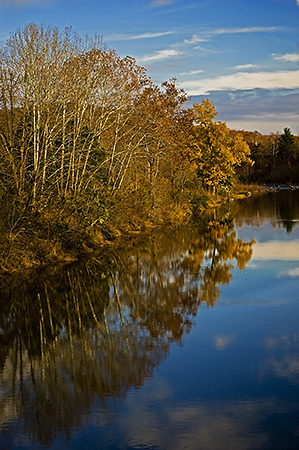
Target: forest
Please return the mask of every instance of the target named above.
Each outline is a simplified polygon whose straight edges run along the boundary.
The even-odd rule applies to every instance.
[[[293,136],[289,128],[285,128],[284,133],[264,136],[257,132],[230,130],[225,122],[218,121],[215,107],[209,99],[203,99],[202,103],[187,107],[188,97],[185,91],[179,87],[175,78],[156,85],[147,74],[146,69],[137,65],[135,60],[129,56],[122,58],[113,50],[107,49],[99,36],[82,38],[70,28],[63,29],[29,24],[13,33],[0,52],[0,271],[5,272],[76,259],[123,235],[135,233],[166,224],[179,225],[213,204],[230,198],[242,183],[298,183],[299,151],[298,137]]]

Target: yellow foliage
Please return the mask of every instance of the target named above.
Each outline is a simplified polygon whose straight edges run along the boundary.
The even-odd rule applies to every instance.
[[[190,137],[190,154],[192,159],[197,165],[197,170],[198,176],[204,185],[212,187],[215,189],[219,187],[224,188],[228,188],[232,186],[236,167],[244,163],[248,163],[252,165],[250,158],[250,148],[239,134],[232,134],[225,122],[218,121],[214,121],[217,115],[215,108],[210,100],[204,98],[201,105],[194,104],[193,109],[194,124],[192,134]]]

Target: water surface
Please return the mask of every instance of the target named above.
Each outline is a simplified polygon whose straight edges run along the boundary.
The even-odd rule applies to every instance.
[[[281,191],[245,199],[227,206],[195,224],[167,233],[157,232],[123,249],[114,250],[86,263],[66,268],[62,273],[24,285],[12,285],[1,293],[0,320],[1,341],[0,356],[0,446],[4,449],[172,449],[299,449],[299,191]]]

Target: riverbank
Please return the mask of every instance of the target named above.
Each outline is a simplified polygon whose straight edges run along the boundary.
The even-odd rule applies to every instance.
[[[36,214],[9,230],[2,230],[0,241],[0,276],[2,281],[14,277],[26,277],[31,276],[32,272],[58,271],[64,266],[100,254],[108,247],[127,245],[139,236],[148,236],[154,230],[176,227],[183,225],[189,222],[193,216],[189,214],[176,215],[176,221],[150,220],[142,220],[138,223],[129,221],[114,223],[107,221],[92,227],[87,227],[78,220],[69,225],[60,223],[56,220],[55,211],[49,211],[45,214]],[[229,197],[210,196],[203,204],[197,206],[196,212],[197,220],[214,209],[227,202],[261,194],[270,189],[264,186],[250,185],[243,185],[239,184]]]

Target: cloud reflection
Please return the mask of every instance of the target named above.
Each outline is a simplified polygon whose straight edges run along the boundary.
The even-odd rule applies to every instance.
[[[140,448],[168,448],[174,450],[182,450],[187,448],[191,450],[205,449],[214,450],[223,448],[225,442],[225,447],[234,450],[253,448],[270,448],[272,437],[260,426],[265,416],[273,414],[273,412],[283,414],[286,407],[281,405],[274,398],[266,398],[258,400],[238,401],[227,403],[181,403],[172,396],[166,401],[156,404],[154,408],[151,399],[151,391],[143,392],[143,398],[135,404],[133,398],[128,406],[128,413],[122,416],[120,426],[126,437],[126,441],[131,445],[138,443]],[[156,407],[160,410],[158,415]],[[163,382],[161,388],[165,387]]]
[[[265,340],[265,346],[269,353],[269,355],[260,366],[259,373],[259,378],[263,379],[270,375],[280,378],[284,378],[294,384],[299,384],[299,358],[298,354],[299,346],[299,336],[298,332],[293,334],[284,334],[280,336],[268,336]],[[283,357],[281,357],[281,351],[284,350]]]
[[[261,373],[261,377],[263,378],[269,374],[274,375],[279,378],[284,378],[294,384],[298,384],[299,376],[299,356],[291,354],[287,354],[281,359],[273,357],[266,359],[262,368]]]
[[[287,271],[281,272],[280,275],[282,277],[288,277],[295,278],[299,277],[299,267],[294,268]]]
[[[275,241],[271,241],[269,242],[257,242],[253,247],[253,251],[252,260],[260,259],[263,260],[294,260],[299,261],[299,241],[291,241],[287,242]]]
[[[235,339],[235,336],[233,335],[219,335],[214,337],[214,344],[217,350],[221,350],[220,351],[225,349],[233,343]]]

